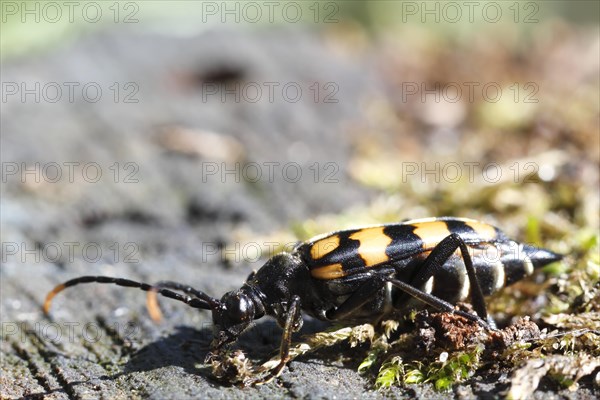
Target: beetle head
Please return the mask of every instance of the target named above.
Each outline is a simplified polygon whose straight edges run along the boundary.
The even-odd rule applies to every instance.
[[[226,293],[219,302],[218,306],[212,310],[213,322],[213,340],[210,347],[214,350],[217,350],[226,344],[234,342],[240,336],[243,331],[249,327],[255,316],[255,305],[251,297],[239,290]]]

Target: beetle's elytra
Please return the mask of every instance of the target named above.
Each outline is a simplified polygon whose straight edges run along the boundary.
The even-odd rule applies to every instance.
[[[371,226],[334,232],[316,237],[296,246],[291,253],[282,253],[273,257],[255,273],[251,274],[241,288],[227,293],[219,300],[187,285],[166,281],[152,285],[119,278],[96,276],[85,276],[73,279],[55,287],[47,296],[43,310],[48,313],[53,296],[66,288],[82,283],[113,283],[121,286],[134,287],[181,301],[195,308],[211,310],[215,329],[211,347],[214,352],[236,340],[252,321],[267,315],[274,317],[284,330],[281,347],[281,363],[273,371],[267,382],[280,373],[287,362],[292,332],[300,329],[302,323],[301,310],[318,319],[351,324],[369,322],[374,323],[406,312],[410,309],[426,304],[440,311],[459,314],[492,330],[494,324],[488,319],[484,297],[532,273],[534,269],[562,259],[562,255],[511,240],[498,228],[476,220],[445,217],[409,221],[404,223]],[[454,305],[469,298],[477,315],[457,310]]]

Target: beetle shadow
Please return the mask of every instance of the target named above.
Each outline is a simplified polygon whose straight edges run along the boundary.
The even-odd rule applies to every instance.
[[[182,368],[187,372],[193,374],[209,376],[203,368],[199,368],[198,365],[202,364],[209,350],[210,342],[212,338],[212,332],[210,328],[197,329],[187,326],[176,326],[174,332],[147,344],[131,354],[129,359],[125,365],[123,374],[150,371],[164,367],[171,366],[177,366]]]
[[[213,334],[212,329],[208,327],[200,329],[184,326],[176,326],[174,332],[148,344],[133,353],[124,367],[123,374],[148,371],[170,366],[176,366],[181,368],[187,373],[200,376],[211,382],[222,384],[214,379],[209,366],[205,365],[204,361],[209,352]],[[257,365],[278,354],[282,334],[282,330],[274,320],[266,320],[257,324],[240,336],[232,348],[241,349]],[[302,330],[294,335],[293,342],[301,340],[302,336],[320,332],[328,328],[331,324],[311,318],[305,318]],[[339,357],[339,349],[336,345],[337,350],[330,351],[321,351],[309,357],[324,360],[335,357]]]

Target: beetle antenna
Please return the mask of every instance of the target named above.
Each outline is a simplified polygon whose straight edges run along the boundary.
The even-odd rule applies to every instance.
[[[191,307],[200,309],[213,310],[220,304],[220,301],[205,294],[200,292],[196,292],[199,296],[182,295],[167,289],[141,282],[120,278],[101,276],[83,276],[65,282],[57,286],[47,294],[43,307],[44,313],[48,315],[51,305],[52,299],[59,293],[69,287],[85,283],[98,283],[115,284],[120,286],[138,288],[144,291],[157,293],[165,297],[177,300],[186,304]]]
[[[171,281],[161,281],[154,284],[154,287],[159,288],[180,291],[187,295],[194,296],[207,302],[213,309],[217,308],[220,304],[219,300],[212,298],[203,292],[193,288],[188,285]],[[162,312],[159,305],[157,297],[157,290],[152,290],[147,292],[147,309],[152,319],[156,322],[160,322],[162,319]]]

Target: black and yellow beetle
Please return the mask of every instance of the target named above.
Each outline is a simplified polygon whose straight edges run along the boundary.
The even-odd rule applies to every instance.
[[[368,322],[372,323],[404,313],[425,303],[438,311],[458,314],[490,329],[494,328],[492,320],[488,320],[484,297],[533,273],[534,269],[559,260],[563,257],[550,251],[511,241],[498,228],[476,220],[445,217],[408,221],[404,223],[370,226],[333,232],[313,238],[296,246],[291,253],[281,253],[271,258],[262,268],[251,274],[241,288],[227,293],[219,300],[187,285],[166,281],[152,285],[119,278],[96,276],[84,276],[66,282],[54,288],[47,296],[43,310],[48,313],[53,296],[68,287],[89,282],[108,283],[137,288],[181,301],[195,308],[212,310],[214,337],[210,347],[215,351],[236,340],[252,321],[266,315],[273,316],[284,330],[281,346],[281,362],[272,372],[268,381],[279,374],[289,360],[289,351],[292,333],[302,327],[301,310],[317,319],[352,324]],[[455,304],[469,298],[477,315],[456,309]]]

